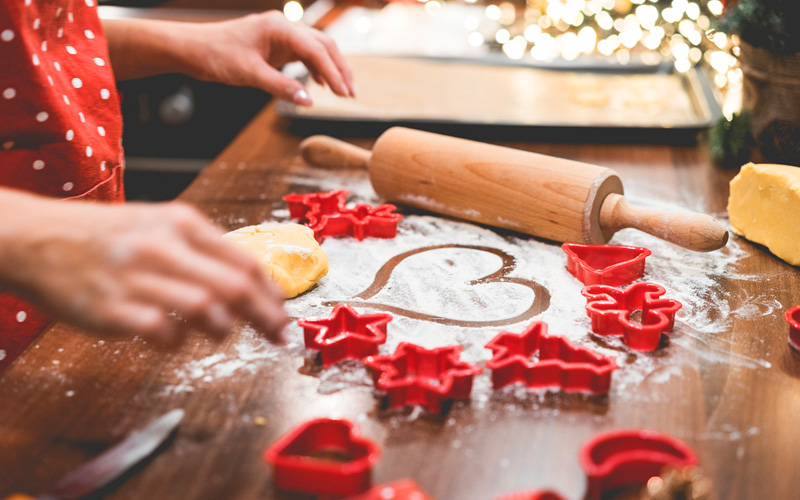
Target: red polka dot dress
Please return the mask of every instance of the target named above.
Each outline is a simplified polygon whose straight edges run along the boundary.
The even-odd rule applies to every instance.
[[[124,197],[122,182],[123,160],[121,142],[122,127],[119,103],[109,62],[107,45],[97,13],[95,0],[0,0],[0,166],[0,185],[62,199],[81,199],[97,201],[122,201]],[[47,325],[48,319],[26,302],[7,294],[0,294],[0,373],[4,370]]]

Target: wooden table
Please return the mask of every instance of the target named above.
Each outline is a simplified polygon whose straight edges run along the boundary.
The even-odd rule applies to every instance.
[[[110,490],[109,498],[210,499],[290,498],[273,493],[270,468],[260,458],[266,446],[294,426],[316,416],[346,417],[358,421],[364,434],[379,443],[384,453],[373,474],[377,484],[410,476],[438,499],[487,500],[504,493],[549,485],[571,499],[581,498],[586,484],[576,456],[581,444],[596,433],[615,428],[643,427],[669,433],[691,444],[717,487],[718,499],[798,499],[796,475],[800,465],[800,431],[795,423],[800,412],[800,356],[788,349],[783,310],[800,302],[797,271],[759,248],[743,243],[747,254],[736,271],[753,275],[753,280],[730,294],[732,309],[750,296],[774,297],[783,307],[757,319],[734,318],[723,348],[723,362],[709,363],[702,359],[656,386],[642,384],[623,400],[552,394],[514,412],[489,406],[480,411],[460,402],[443,418],[404,418],[378,411],[376,397],[366,388],[319,394],[319,379],[297,371],[305,358],[299,349],[214,381],[195,377],[195,388],[175,386],[188,363],[219,353],[235,360],[239,331],[220,345],[194,337],[176,352],[164,352],[137,341],[96,339],[64,325],[55,325],[0,378],[0,494],[15,491],[39,493],[66,473],[155,417],[180,406],[187,414],[174,441],[165,450]],[[291,135],[270,104],[180,197],[230,229],[267,220],[286,192],[315,190],[313,185],[294,185],[289,181],[309,169],[298,156],[299,136]],[[711,167],[705,146],[566,144],[529,144],[516,147],[612,167],[641,192],[724,217],[730,173]],[[737,355],[762,360],[762,364],[742,366]],[[355,142],[369,147],[370,139]],[[263,416],[264,426],[254,423]]]

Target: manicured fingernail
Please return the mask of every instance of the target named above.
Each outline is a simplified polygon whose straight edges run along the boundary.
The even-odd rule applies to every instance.
[[[301,88],[301,89],[297,90],[293,96],[293,103],[300,105],[309,106],[313,103],[308,93],[306,90]]]

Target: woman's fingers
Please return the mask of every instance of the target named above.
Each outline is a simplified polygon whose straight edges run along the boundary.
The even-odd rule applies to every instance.
[[[334,93],[340,96],[345,97],[350,96],[350,90],[345,82],[345,78],[334,61],[324,44],[313,35],[305,36],[298,34],[292,37],[291,42],[292,48],[304,63],[310,69],[319,73]]]
[[[181,340],[178,335],[176,322],[172,319],[160,308],[154,305],[140,302],[118,300],[107,305],[102,315],[97,315],[98,319],[92,327],[100,333],[106,335],[128,335],[137,336],[166,345],[176,345]]]
[[[310,33],[324,46],[342,77],[351,97],[355,97],[353,78],[352,71],[349,65],[339,50],[335,42],[326,34],[313,28]]]

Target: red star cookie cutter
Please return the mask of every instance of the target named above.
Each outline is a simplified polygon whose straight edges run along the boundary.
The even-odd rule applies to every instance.
[[[373,207],[367,204],[358,204],[351,208],[346,208],[345,199],[348,193],[345,189],[333,191],[302,194],[289,194],[283,198],[288,204],[291,218],[301,220],[307,220],[306,225],[314,231],[316,239],[321,242],[327,237],[350,235],[360,241],[368,237],[383,238],[395,238],[397,233],[397,225],[402,219],[402,215],[395,213],[396,206],[389,204],[384,204]]]
[[[617,245],[591,245],[572,243],[564,243],[561,248],[567,256],[567,268],[569,272],[585,285],[600,284],[614,286],[620,286],[628,284],[643,276],[645,265],[645,258],[652,254],[648,248]]]
[[[362,495],[349,499],[350,500],[434,500],[433,497],[429,496],[417,483],[410,479],[402,479],[389,483],[375,486]]]
[[[788,340],[789,345],[797,351],[800,352],[800,306],[796,306],[786,311],[785,315],[785,319],[789,324],[790,328]]]
[[[376,444],[361,436],[356,425],[346,420],[320,418],[306,422],[282,437],[265,451],[263,459],[273,465],[273,479],[276,489],[319,495],[335,495],[346,496],[359,494],[367,490],[371,485],[371,470],[380,457],[380,450]]]
[[[298,321],[298,325],[303,328],[305,344],[306,348],[319,351],[323,366],[329,366],[345,359],[359,359],[378,353],[378,346],[386,342],[387,334],[387,324],[393,319],[391,315],[386,313],[374,314],[359,314],[351,307],[347,305],[337,305],[329,317],[304,318]]]
[[[562,336],[547,336],[547,324],[543,322],[533,322],[521,334],[503,331],[487,343],[485,347],[493,351],[493,356],[485,365],[492,370],[492,382],[495,389],[503,387],[516,382],[520,382],[531,388],[558,387],[567,392],[589,392],[595,394],[607,394],[610,387],[612,372],[618,368],[614,359],[602,356],[588,349],[574,345]],[[538,353],[538,360],[530,359]]]
[[[605,433],[597,436],[585,443],[580,452],[579,459],[587,477],[587,491],[586,498],[590,500],[601,499],[606,492],[628,485],[645,484],[649,478],[659,475],[665,466],[670,465],[681,467],[697,465],[697,458],[692,449],[682,442],[672,437],[648,430],[624,430]]]
[[[624,288],[619,288],[603,285],[593,285],[583,288],[582,295],[587,298],[586,312],[591,319],[592,332],[602,335],[623,335],[624,343],[630,348],[641,351],[652,351],[658,347],[662,334],[673,330],[675,314],[683,305],[676,300],[659,298],[667,292],[662,286],[653,283],[639,282]],[[641,310],[641,323],[632,321],[631,316],[636,310]]]
[[[534,491],[530,492],[525,492],[515,493],[498,498],[494,500],[565,500],[562,496],[552,491]]]
[[[482,371],[480,367],[460,360],[461,346],[452,346],[436,348],[431,350],[409,343],[400,343],[393,354],[370,356],[364,359],[365,365],[372,369],[375,387],[385,394],[390,408],[402,407],[408,405],[422,406],[432,414],[442,414],[452,400],[469,398],[471,392],[473,377]]]

